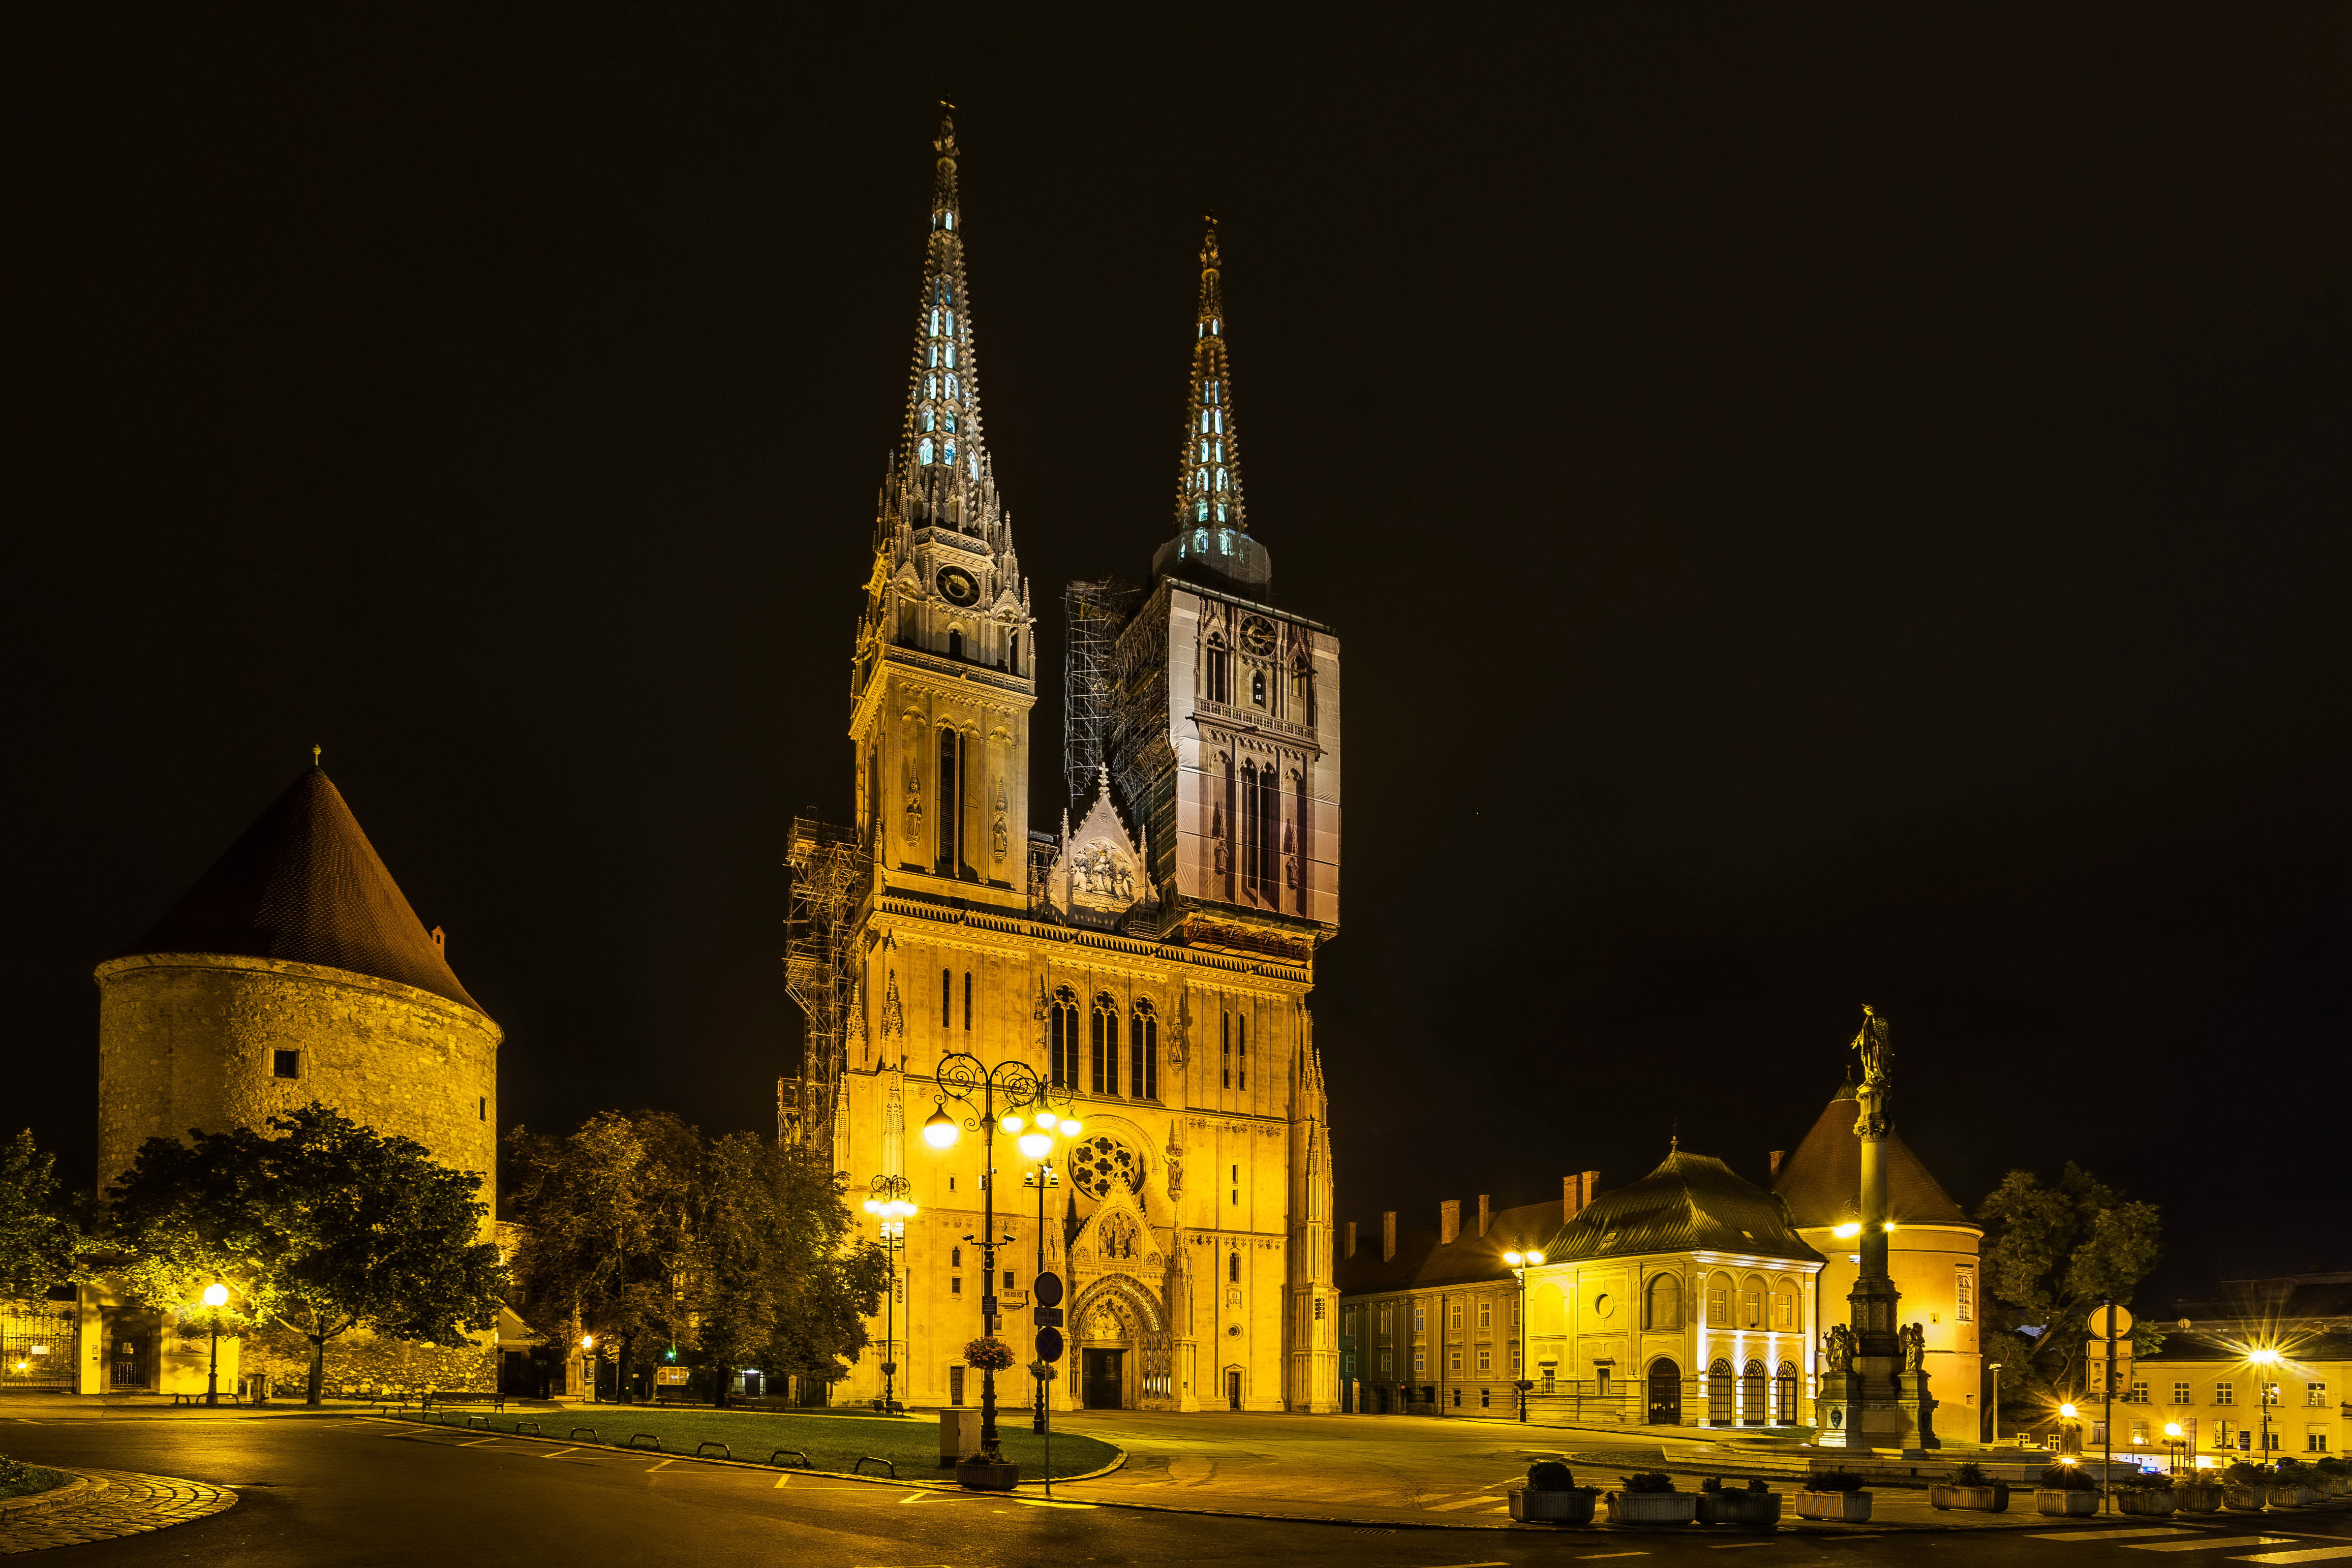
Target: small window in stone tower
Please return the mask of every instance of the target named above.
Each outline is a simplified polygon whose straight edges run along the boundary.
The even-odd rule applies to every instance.
[[[478,1120],[487,1121],[487,1097],[479,1097],[478,1111]]]
[[[292,1050],[279,1050],[272,1051],[274,1077],[285,1079],[295,1079],[299,1077],[299,1051]]]
[[[1255,706],[1264,708],[1266,701],[1266,690],[1265,675],[1262,671],[1254,671],[1251,679],[1252,700]]]
[[[1238,1284],[1241,1281],[1241,1260],[1237,1252],[1229,1255],[1228,1279],[1230,1282]]]

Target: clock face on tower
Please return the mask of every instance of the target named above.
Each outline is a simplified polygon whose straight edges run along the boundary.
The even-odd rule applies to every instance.
[[[938,572],[935,580],[938,591],[944,599],[958,606],[971,606],[979,597],[979,585],[970,573],[960,568],[947,566]]]
[[[1245,651],[1254,655],[1263,657],[1274,652],[1276,642],[1274,630],[1270,623],[1263,618],[1252,617],[1244,622],[1241,630],[1241,641]]]

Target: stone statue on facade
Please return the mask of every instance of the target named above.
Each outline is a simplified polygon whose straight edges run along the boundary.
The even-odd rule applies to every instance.
[[[1916,1322],[1903,1326],[1897,1333],[1901,1345],[1905,1370],[1908,1372],[1921,1372],[1925,1370],[1925,1359],[1927,1352],[1924,1326]]]
[[[1891,1047],[1886,1021],[1867,1006],[1864,1006],[1864,1024],[1851,1045],[1862,1060],[1864,1087],[1883,1093],[1890,1087]]]
[[[1854,1339],[1852,1330],[1846,1324],[1833,1324],[1824,1335],[1824,1359],[1829,1372],[1846,1373],[1851,1372],[1854,1353]]]

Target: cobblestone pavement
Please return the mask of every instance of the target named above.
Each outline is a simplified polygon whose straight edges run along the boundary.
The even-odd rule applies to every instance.
[[[12,1523],[0,1523],[0,1554],[27,1552],[51,1547],[93,1542],[148,1532],[226,1511],[238,1501],[235,1491],[201,1482],[130,1471],[76,1468],[69,1472],[98,1482],[86,1501],[49,1511],[26,1514]]]

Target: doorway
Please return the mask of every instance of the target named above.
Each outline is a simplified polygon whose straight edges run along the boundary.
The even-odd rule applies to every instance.
[[[1680,1426],[1682,1419],[1682,1381],[1678,1364],[1669,1359],[1661,1358],[1651,1365],[1647,1374],[1648,1424]]]
[[[1083,1377],[1082,1396],[1086,1408],[1123,1408],[1123,1372],[1124,1350],[1089,1348],[1083,1351]]]
[[[1237,1369],[1230,1369],[1224,1374],[1229,1409],[1239,1412],[1243,1407],[1243,1372]]]
[[[155,1385],[153,1361],[153,1336],[150,1332],[118,1327],[113,1332],[113,1349],[110,1360],[110,1388],[117,1390],[152,1390]]]

